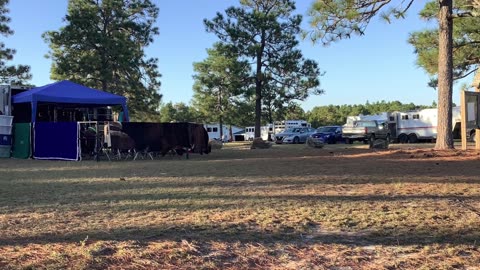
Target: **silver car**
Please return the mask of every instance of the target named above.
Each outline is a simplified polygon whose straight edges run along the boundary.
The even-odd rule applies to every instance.
[[[311,134],[315,132],[314,128],[303,127],[299,127],[297,128],[293,128],[287,129],[282,132],[275,135],[275,141],[277,144],[286,143],[290,143],[294,144],[301,143],[305,143],[307,139]]]

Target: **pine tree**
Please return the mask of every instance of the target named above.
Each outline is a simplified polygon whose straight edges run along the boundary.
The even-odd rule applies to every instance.
[[[274,106],[281,107],[293,100],[304,100],[311,94],[319,94],[323,92],[319,87],[319,78],[321,74],[317,64],[314,60],[305,59],[299,49],[297,37],[301,33],[300,25],[303,18],[299,15],[294,15],[295,5],[291,0],[241,0],[241,7],[229,7],[224,14],[218,13],[213,20],[204,20],[208,32],[216,34],[220,41],[241,59],[251,61],[253,67],[252,76],[255,86],[254,98],[255,102],[255,137],[260,137],[260,131],[262,111],[263,99],[266,97],[275,102]]]
[[[194,106],[204,115],[206,121],[213,122],[218,122],[220,126],[220,136],[223,137],[223,124],[225,120],[230,124],[236,124],[235,118],[238,107],[242,104],[248,103],[248,92],[250,85],[250,78],[249,74],[250,70],[249,63],[245,61],[239,61],[226,47],[219,43],[215,43],[213,48],[207,50],[208,56],[205,60],[194,64],[195,75],[193,77],[195,82],[193,88],[194,92],[193,101]]]
[[[454,21],[453,30],[453,72],[454,80],[463,78],[475,72],[480,64],[480,17],[466,17],[459,20]],[[430,85],[436,88],[438,83],[437,75],[438,71],[438,28],[410,33],[409,41],[415,48],[415,52],[417,55],[417,64],[428,72],[432,77]],[[420,13],[421,18],[429,21],[433,21],[437,20],[438,6],[434,0],[425,5],[424,9]],[[468,0],[456,0],[454,9],[458,12],[475,14],[475,8],[470,4]]]
[[[314,27],[314,31],[309,34],[312,40],[321,42],[327,44],[341,39],[348,38],[353,34],[363,35],[371,19],[378,15],[389,21],[394,18],[403,18],[406,12],[415,0],[402,1],[388,0],[322,0],[314,2],[310,11],[311,23]],[[453,142],[452,125],[452,102],[453,62],[452,58],[453,54],[453,18],[458,17],[475,16],[477,13],[453,13],[453,0],[438,0],[436,3],[437,16],[439,24],[438,41],[438,109],[437,140],[435,149],[440,150],[454,148]]]
[[[159,109],[161,97],[159,93],[160,83],[157,62],[157,58],[146,58],[144,49],[153,42],[153,37],[159,33],[158,28],[154,26],[159,10],[150,0],[70,0],[68,6],[68,13],[65,18],[66,25],[57,30],[44,33],[44,38],[49,45],[51,50],[49,56],[53,61],[51,72],[51,78],[55,80],[68,79],[95,88],[121,95],[127,97],[129,107],[133,115],[143,115],[155,112]]]
[[[7,48],[3,42],[0,42],[0,82],[18,85],[26,85],[28,80],[32,77],[30,73],[30,67],[26,65],[16,65],[18,66],[7,65],[7,62],[12,60],[16,52],[14,49]],[[6,37],[15,33],[9,26],[10,19],[7,15],[9,11],[7,7],[9,0],[0,0],[0,34]]]

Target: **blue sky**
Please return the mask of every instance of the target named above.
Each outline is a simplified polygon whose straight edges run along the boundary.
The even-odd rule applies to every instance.
[[[320,82],[326,94],[310,97],[301,104],[306,111],[316,106],[335,104],[355,104],[385,100],[428,105],[437,100],[437,92],[427,86],[428,75],[415,64],[416,57],[413,53],[413,48],[406,41],[410,32],[428,27],[427,23],[418,18],[418,11],[423,7],[424,1],[415,1],[406,19],[389,24],[379,19],[374,19],[368,28],[365,36],[340,41],[326,47],[306,41],[301,42],[301,48],[305,57],[316,60],[322,70],[326,72]],[[218,11],[224,11],[227,7],[238,4],[238,0],[190,0],[186,1],[154,0],[161,10],[157,23],[161,34],[155,38],[155,42],[147,49],[147,56],[159,58],[162,86],[163,102],[189,102],[192,96],[193,72],[192,63],[202,61],[206,56],[206,50],[218,39],[212,34],[206,33],[203,23],[204,18],[212,19]],[[67,0],[10,0],[11,28],[15,31],[14,35],[4,39],[8,47],[17,49],[13,63],[31,65],[33,77],[32,83],[39,86],[52,82],[49,77],[51,61],[44,57],[48,52],[48,47],[41,36],[45,31],[58,29],[62,24],[62,18],[66,15]],[[297,4],[297,13],[305,14],[311,2],[310,0],[299,0]],[[461,82],[454,85],[454,102],[458,104]],[[472,78],[468,78],[463,82],[470,83]]]

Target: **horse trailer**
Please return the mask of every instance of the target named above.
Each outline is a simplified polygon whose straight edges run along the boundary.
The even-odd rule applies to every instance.
[[[434,141],[437,137],[438,109],[434,108],[429,109],[425,109],[402,112],[381,113],[374,115],[367,115],[351,116],[347,117],[347,122],[344,126],[349,126],[353,125],[355,121],[364,120],[374,120],[386,122],[390,131],[390,138],[394,141],[401,143],[415,143],[421,141]],[[453,107],[452,114],[452,130],[456,136],[454,137],[459,137],[461,117],[460,107]],[[467,135],[471,135],[472,131]]]
[[[276,134],[282,132],[287,129],[291,128],[304,127],[311,127],[311,124],[304,120],[284,120],[282,121],[277,121],[273,122],[261,127],[261,138],[264,140],[272,141]],[[245,140],[252,141],[254,138],[255,128],[254,126],[250,126],[245,128]]]

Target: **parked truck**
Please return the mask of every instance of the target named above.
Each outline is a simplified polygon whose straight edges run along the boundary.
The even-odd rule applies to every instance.
[[[351,144],[355,141],[361,141],[365,143],[371,143],[377,139],[382,139],[390,141],[390,130],[388,129],[388,125],[385,121],[371,120],[360,120],[355,122],[351,125],[345,126],[342,131],[342,137],[347,144]]]

